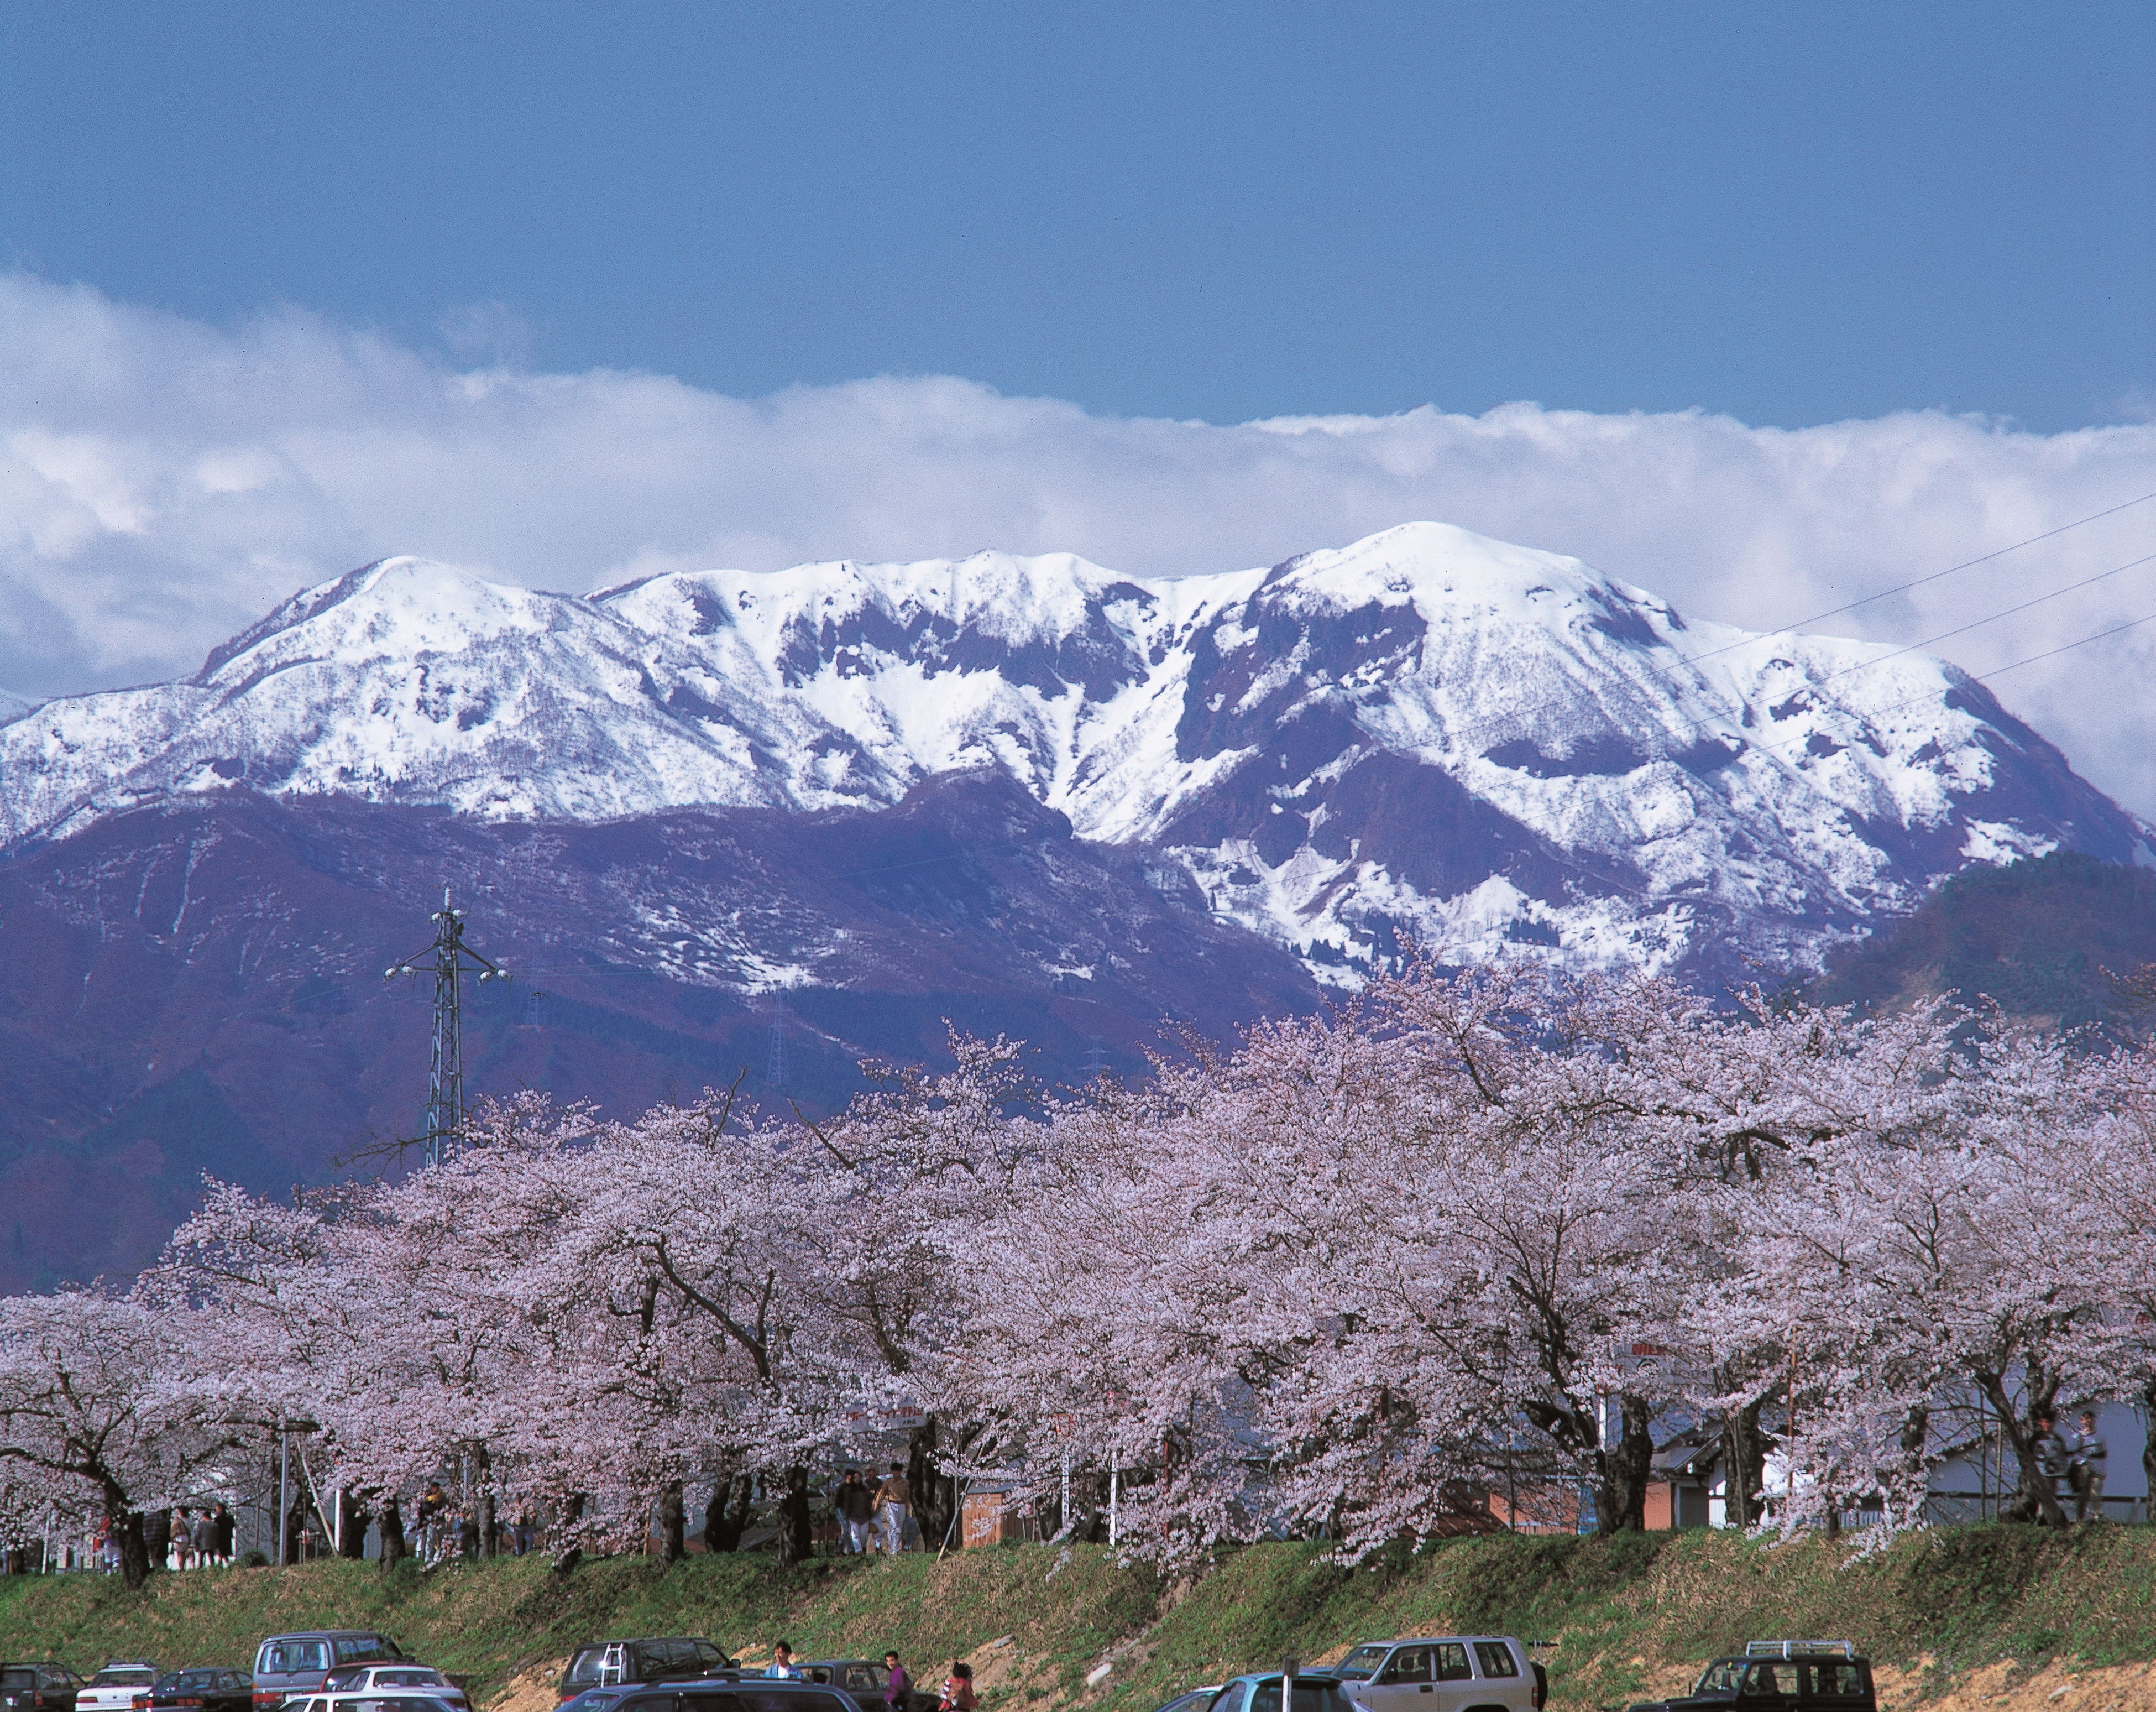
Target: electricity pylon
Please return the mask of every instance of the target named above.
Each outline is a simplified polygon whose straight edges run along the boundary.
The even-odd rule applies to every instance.
[[[461,1143],[465,1127],[460,1000],[461,976],[470,968],[481,981],[509,979],[509,973],[463,943],[464,913],[451,907],[449,887],[444,887],[443,908],[433,916],[437,934],[429,947],[385,970],[385,979],[417,974],[431,954],[435,979],[434,1037],[428,1101],[421,1144],[426,1164],[441,1164]]]

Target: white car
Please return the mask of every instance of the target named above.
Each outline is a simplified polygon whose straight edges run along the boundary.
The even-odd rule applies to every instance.
[[[76,1700],[77,1712],[131,1712],[137,1694],[146,1694],[154,1685],[159,1673],[156,1665],[146,1661],[109,1661],[79,1690]]]
[[[1542,1712],[1548,1694],[1546,1671],[1531,1659],[1527,1645],[1513,1637],[1451,1636],[1380,1642],[1357,1648],[1330,1671],[1358,1712]]]
[[[339,1686],[335,1691],[288,1699],[280,1712],[471,1712],[465,1692],[430,1668],[405,1664],[365,1667],[372,1681],[361,1683],[362,1668],[353,1666],[333,1673]]]
[[[321,1699],[336,1704],[357,1695],[375,1697],[407,1694],[444,1700],[465,1712],[470,1712],[466,1694],[435,1668],[403,1662],[345,1666],[329,1673]]]

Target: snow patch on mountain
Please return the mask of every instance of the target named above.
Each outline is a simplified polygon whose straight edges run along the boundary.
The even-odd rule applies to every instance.
[[[1955,667],[1878,645],[1690,622],[1653,594],[1567,558],[1420,522],[1262,570],[1178,578],[1129,578],[1067,554],[672,573],[581,598],[504,588],[418,559],[389,559],[292,598],[179,683],[55,701],[0,727],[0,844],[65,835],[112,811],[178,794],[234,788],[432,805],[495,819],[597,822],[696,805],[816,810],[887,805],[927,776],[985,766],[1004,770],[1088,840],[1152,847],[1202,888],[1215,914],[1296,949],[1321,977],[1349,981],[1413,936],[1460,959],[1527,953],[1589,967],[1798,955],[1906,908],[1958,867],[2065,846],[2127,861],[2148,857],[2141,829]],[[808,978],[791,961],[767,985]]]

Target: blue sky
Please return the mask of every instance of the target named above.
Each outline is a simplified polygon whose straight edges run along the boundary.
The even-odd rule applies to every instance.
[[[506,357],[545,369],[644,368],[735,396],[881,374],[947,373],[1111,414],[1238,420],[1287,413],[1390,413],[1426,403],[1472,414],[1514,398],[1600,412],[1702,408],[1790,427],[1924,406],[2005,416],[2045,432],[2147,414],[2156,383],[2156,7],[1871,4],[848,6],[6,3],[0,16],[0,261],[220,326],[282,304],[377,329],[450,362]]]
[[[665,569],[1060,551],[1147,574],[1248,568],[1424,517],[1584,558],[1706,618],[1775,630],[1969,560],[1972,568],[1830,616],[1820,628],[1939,651],[1982,676],[2104,787],[2156,816],[2156,748],[2141,711],[2156,661],[2156,6],[1892,4],[720,6],[0,0],[0,691],[32,699],[177,676],[293,591],[393,553],[436,557],[507,583],[582,590]]]

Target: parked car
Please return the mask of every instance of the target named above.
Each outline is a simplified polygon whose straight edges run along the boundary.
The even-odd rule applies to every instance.
[[[557,1684],[557,1699],[565,1702],[589,1689],[678,1679],[706,1678],[735,1668],[734,1662],[717,1644],[704,1637],[677,1637],[624,1639],[591,1643],[577,1649]]]
[[[1749,1642],[1745,1653],[1714,1660],[1690,1694],[1661,1701],[1635,1703],[1626,1712],[1709,1712],[1741,1704],[1744,1712],[1876,1712],[1876,1700],[1870,1663],[1849,1641],[1781,1640]]]
[[[322,1693],[328,1673],[340,1666],[376,1662],[406,1662],[407,1656],[393,1640],[374,1631],[300,1631],[267,1637],[259,1647],[254,1663],[254,1706],[264,1711],[281,1706],[288,1699],[309,1697]]]
[[[459,1709],[436,1692],[433,1694],[423,1689],[393,1689],[362,1693],[325,1696],[326,1712],[459,1712]]]
[[[78,1692],[75,1712],[131,1712],[139,1694],[153,1688],[160,1673],[157,1666],[148,1661],[110,1661],[90,1678]]]
[[[611,1712],[882,1712],[880,1697],[865,1704],[848,1691],[827,1684],[750,1675],[730,1674],[721,1678],[640,1685],[634,1694],[615,1702]]]
[[[839,1688],[867,1709],[882,1708],[888,1679],[886,1667],[879,1661],[855,1658],[804,1661],[796,1663],[804,1682]],[[916,1685],[909,1695],[907,1712],[934,1712],[940,1703],[940,1694]]]
[[[469,1700],[464,1691],[434,1668],[407,1663],[346,1665],[332,1670],[325,1679],[324,1688],[326,1695],[408,1691],[446,1701],[462,1712],[469,1712]]]
[[[1330,1675],[1296,1672],[1284,1709],[1283,1689],[1288,1679],[1281,1673],[1245,1674],[1228,1679],[1214,1697],[1209,1712],[1353,1712],[1341,1683]]]
[[[1329,1672],[1353,1706],[1363,1712],[1540,1712],[1548,1698],[1547,1671],[1530,1658],[1528,1648],[1516,1637],[1486,1636],[1427,1637],[1367,1643],[1354,1649]]]
[[[619,1700],[635,1690],[636,1684],[623,1684],[586,1689],[568,1700],[557,1703],[556,1712],[607,1712]]]
[[[144,1712],[252,1712],[254,1682],[246,1673],[230,1668],[196,1667],[162,1673],[146,1696],[138,1699],[135,1704]]]
[[[54,1661],[0,1663],[0,1712],[73,1712],[83,1681],[74,1673]]]

